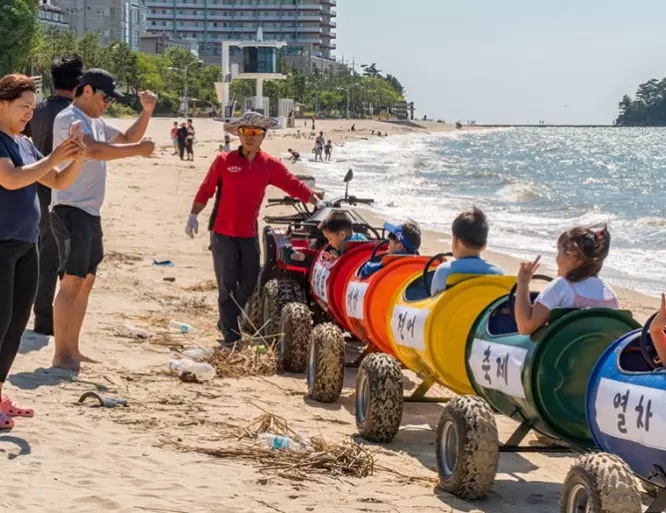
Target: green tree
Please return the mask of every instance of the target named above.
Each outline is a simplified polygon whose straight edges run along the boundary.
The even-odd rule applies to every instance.
[[[101,44],[98,33],[88,32],[78,41],[76,50],[83,60],[86,69],[96,68],[109,69],[108,54],[106,50]]]
[[[0,75],[20,72],[24,72],[29,60],[34,43],[34,38],[38,31],[38,24],[39,0],[0,0]]]

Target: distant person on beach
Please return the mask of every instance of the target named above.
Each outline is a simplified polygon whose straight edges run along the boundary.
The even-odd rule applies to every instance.
[[[195,137],[195,130],[191,119],[187,119],[187,128],[186,147],[188,158],[190,161],[194,160],[193,146]]]
[[[547,322],[551,310],[558,308],[607,308],[616,309],[620,307],[617,295],[598,275],[609,252],[611,239],[608,229],[605,225],[602,229],[593,229],[582,227],[576,227],[561,234],[558,240],[556,261],[558,269],[557,278],[548,284],[532,305],[530,298],[529,286],[533,276],[539,267],[540,255],[532,262],[524,262],[520,264],[517,282],[515,312],[518,329],[521,334],[532,334]]]
[[[316,117],[314,114],[312,117],[312,131],[314,132],[316,130],[315,125],[316,121]]]
[[[351,129],[350,129],[352,132],[356,131],[355,124],[352,124]]]
[[[471,210],[463,212],[456,217],[452,224],[452,250],[455,260],[451,262],[444,262],[440,264],[434,274],[431,286],[431,295],[434,296],[447,289],[447,279],[452,274],[504,275],[502,269],[487,262],[481,258],[481,254],[486,248],[489,229],[485,214],[479,209],[475,207]]]
[[[324,147],[325,155],[325,159],[326,161],[330,161],[332,153],[332,142],[330,139]]]
[[[42,155],[48,156],[53,149],[53,126],[56,116],[72,103],[79,80],[83,72],[83,63],[81,57],[75,54],[68,54],[54,60],[51,67],[51,76],[55,93],[37,106],[29,125],[33,142]],[[41,211],[39,245],[39,284],[34,307],[34,332],[50,336],[54,335],[53,318],[53,305],[58,279],[58,252],[56,243],[51,230],[51,215],[49,209],[51,203],[52,193],[50,188],[38,182],[37,187]]]
[[[224,138],[224,145],[222,151],[225,152],[230,152],[231,150],[231,139],[229,135],[227,133]]]
[[[322,258],[329,261],[335,260],[344,254],[344,246],[346,242],[361,241],[368,241],[364,235],[353,232],[353,225],[352,220],[348,213],[344,211],[331,211],[327,217],[319,224],[318,228],[322,233],[328,242],[330,248],[322,253]]]
[[[290,160],[291,163],[295,163],[299,161],[301,157],[299,152],[297,152],[293,150],[291,148],[287,150],[289,152],[291,156],[289,160]]]
[[[325,140],[323,136],[323,132],[320,132],[319,136],[316,138],[315,145],[314,153],[315,157],[315,161],[316,163],[318,158],[322,163],[323,161],[323,156],[322,156],[325,144]]]
[[[174,151],[173,155],[177,155],[179,153],[178,136],[178,129],[179,131],[178,122],[174,121],[170,134]]]
[[[31,118],[36,104],[36,86],[31,79],[23,75],[13,74],[0,78],[0,429],[10,429],[14,426],[13,416],[33,417],[34,410],[21,408],[1,392],[19,348],[23,333],[27,325],[37,289],[39,268],[37,247],[39,235],[40,213],[37,184],[41,183],[54,190],[68,188],[77,178],[84,160],[86,148],[77,132],[68,125],[73,134],[59,142],[48,157],[44,157],[30,140],[20,135]]]
[[[417,223],[411,220],[407,220],[401,225],[384,224],[384,228],[388,233],[388,255],[417,255],[421,244],[421,230]],[[369,261],[364,264],[359,271],[359,277],[366,279],[378,271],[383,267],[382,260],[383,254],[378,261]]]
[[[179,154],[180,160],[184,160],[185,153],[187,140],[188,130],[186,122],[182,122],[179,129],[177,133]]]
[[[259,213],[268,185],[276,186],[291,196],[314,205],[319,209],[325,206],[312,190],[288,171],[284,163],[260,150],[268,129],[276,127],[275,121],[260,114],[248,112],[239,119],[224,125],[226,131],[240,138],[241,147],[229,153],[219,153],[212,164],[195,197],[185,230],[188,237],[193,238],[199,227],[198,217],[221,183],[221,192],[218,204],[218,211],[213,220],[214,225],[212,245],[213,261],[218,285],[219,329],[223,335],[225,345],[233,346],[241,337],[238,318],[255,289],[260,269],[260,248],[257,234]]]
[[[666,333],[663,332],[666,327],[666,296],[662,292],[661,299],[661,305],[658,314],[653,320],[650,326],[650,336],[658,356],[658,362],[662,367],[666,367]]]
[[[86,157],[80,174],[67,190],[53,192],[51,217],[53,234],[58,244],[60,285],[54,306],[55,346],[54,366],[72,369],[78,368],[81,362],[95,362],[80,352],[79,341],[82,327],[98,267],[104,256],[101,219],[101,209],[106,193],[107,161],[136,156],[148,156],[153,153],[155,145],[153,141],[143,139],[157,101],[156,95],[149,91],[140,92],[140,101],[144,111],[125,133],[101,118],[111,103],[124,96],[116,90],[115,82],[109,73],[101,69],[89,69],[82,76],[72,105],[60,112],[54,122],[54,144],[59,144],[69,136],[69,126],[76,121],[80,122],[84,142],[87,147]]]

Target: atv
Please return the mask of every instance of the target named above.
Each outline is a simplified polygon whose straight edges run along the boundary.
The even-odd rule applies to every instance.
[[[295,301],[309,304],[309,278],[311,267],[318,252],[327,242],[318,227],[332,210],[344,210],[352,218],[354,232],[363,234],[370,239],[378,240],[382,238],[382,233],[370,225],[353,207],[360,205],[371,205],[375,200],[368,198],[361,198],[348,194],[349,184],[354,177],[351,168],[344,177],[346,188],[345,195],[326,201],[326,207],[317,211],[298,200],[288,196],[280,199],[268,199],[268,206],[288,205],[293,207],[296,213],[288,216],[265,216],[266,225],[262,233],[263,253],[263,264],[254,294],[246,307],[243,326],[246,331],[259,332],[265,337],[273,337],[278,333],[282,306]],[[315,318],[322,318],[325,314],[312,302]]]

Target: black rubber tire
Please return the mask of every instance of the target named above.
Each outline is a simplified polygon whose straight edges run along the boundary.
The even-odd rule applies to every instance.
[[[343,334],[339,327],[332,323],[325,323],[316,326],[313,330],[309,345],[307,370],[308,386],[308,397],[322,403],[332,403],[339,399],[343,387],[345,363],[345,348]]]
[[[312,333],[312,315],[306,304],[298,302],[291,302],[284,306],[281,313],[279,346],[281,364],[283,371],[294,373],[303,373],[307,370],[308,354],[308,347]]]
[[[568,474],[561,493],[560,508],[560,513],[575,513],[581,509],[577,507],[575,500],[583,486],[587,496],[588,506],[591,502],[590,512],[595,513],[641,513],[642,509],[641,498],[634,478],[627,464],[619,457],[606,453],[595,453],[583,456],[572,466]]]
[[[259,331],[262,325],[262,290],[257,287],[247,304],[245,308],[245,313],[241,315],[241,321],[240,325],[243,331],[252,335]]]
[[[644,491],[648,496],[654,499],[664,490],[660,487],[651,483],[641,480],[641,484]]]
[[[263,292],[260,327],[263,325],[262,334],[267,337],[277,335],[279,331],[282,308],[287,304],[293,302],[302,302],[302,295],[301,288],[298,283],[292,280],[275,278],[269,281],[265,284]]]
[[[476,500],[482,498],[490,491],[496,475],[499,456],[499,446],[497,425],[492,410],[484,400],[471,396],[462,396],[454,399],[444,406],[439,422],[437,434],[436,456],[441,489],[466,500]],[[447,434],[451,435],[451,446],[457,451],[455,462],[449,461],[447,457],[449,453],[445,448]]]
[[[366,440],[379,443],[391,443],[399,431],[402,418],[404,402],[403,395],[403,378],[399,362],[389,354],[371,353],[363,359],[357,375],[356,386],[356,408],[355,415],[358,432]]]

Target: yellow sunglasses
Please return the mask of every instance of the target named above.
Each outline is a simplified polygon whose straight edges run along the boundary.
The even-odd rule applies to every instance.
[[[265,130],[260,128],[254,128],[242,127],[240,128],[239,129],[239,134],[243,136],[262,136],[265,132]]]

